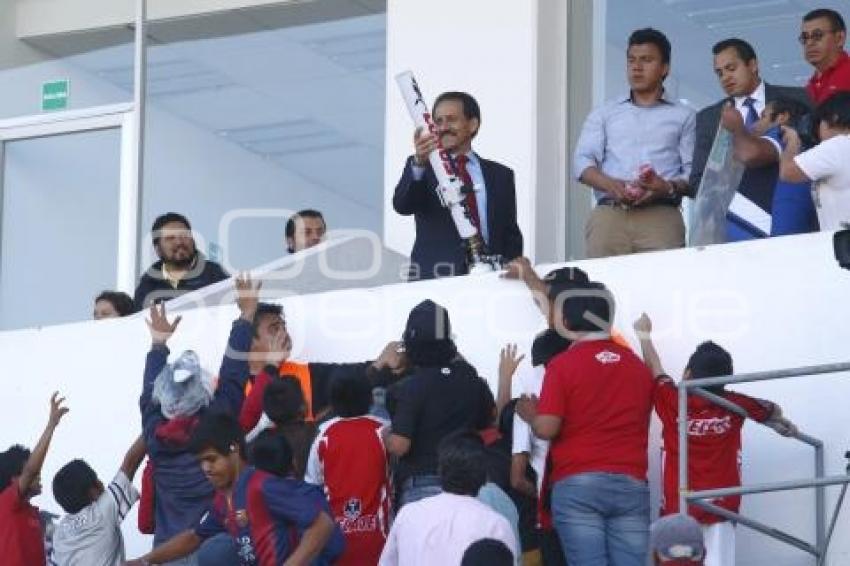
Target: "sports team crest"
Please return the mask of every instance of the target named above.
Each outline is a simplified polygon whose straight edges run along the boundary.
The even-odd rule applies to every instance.
[[[344,515],[346,519],[351,520],[357,519],[361,515],[362,509],[362,505],[360,499],[356,498],[350,498],[346,503],[344,509]]]

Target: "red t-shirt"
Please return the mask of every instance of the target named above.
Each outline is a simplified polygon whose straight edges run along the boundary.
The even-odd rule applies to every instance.
[[[3,566],[29,566],[45,564],[44,542],[38,510],[20,495],[16,478],[0,494],[0,554]]]
[[[688,467],[689,489],[693,491],[729,487],[741,486],[741,430],[744,423],[743,418],[701,397],[688,395]],[[664,447],[662,515],[677,513],[679,508],[678,493],[678,391],[672,379],[666,376],[659,376],[656,387],[655,408],[663,426],[663,443]],[[732,392],[726,392],[721,396],[746,410],[755,421],[763,422],[769,418],[775,407],[773,403]],[[690,504],[688,513],[704,525],[726,520]],[[734,512],[739,512],[741,496],[728,496],[709,501],[715,505]]]
[[[654,384],[651,372],[630,350],[610,340],[580,341],[556,357],[547,365],[537,414],[562,417],[561,434],[551,442],[550,451],[553,467],[551,478],[553,483],[567,476],[589,472],[603,472],[629,475],[641,481],[646,481],[648,433]]]
[[[346,540],[345,550],[335,563],[341,566],[356,566],[366,564],[377,564],[386,541],[390,522],[391,488],[387,458],[381,434],[386,424],[376,418],[368,415],[354,418],[335,418],[322,424],[310,454],[305,481],[323,485],[334,519],[338,524]]]
[[[816,72],[810,79],[806,88],[809,96],[817,106],[838,92],[850,92],[850,55],[843,51],[836,64],[822,73]]]

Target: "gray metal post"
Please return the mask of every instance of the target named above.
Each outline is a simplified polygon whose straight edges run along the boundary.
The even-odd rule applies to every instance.
[[[807,480],[795,480],[751,485],[732,488],[723,488],[695,491],[686,495],[687,500],[709,499],[737,495],[742,495],[780,491],[785,491],[818,487],[821,486],[840,485],[850,483],[850,476],[846,475],[839,476],[830,476],[817,479]]]
[[[781,370],[777,370],[730,376],[724,376],[687,380],[683,380],[679,383],[687,388],[704,387],[737,383],[743,383],[803,376],[810,376],[833,373],[850,372],[850,362],[829,364],[810,366]]]
[[[145,29],[147,16],[147,0],[136,0],[134,71],[134,108],[133,117],[135,136],[135,146],[136,210],[136,224],[135,228],[136,240],[134,268],[134,273],[138,277],[139,263],[142,258],[142,245],[143,239],[141,234],[144,186],[146,101],[146,78],[147,74],[146,39]]]
[[[816,535],[816,542],[818,547],[822,552],[826,553],[826,534],[825,523],[826,517],[825,486],[820,486],[815,489]],[[814,463],[816,479],[822,479],[825,475],[824,448],[822,442],[819,441],[815,446],[815,461]]]
[[[687,380],[681,380],[679,383],[678,395],[678,420],[679,470],[679,513],[688,514],[687,498],[686,496],[689,489],[688,482],[688,450],[687,427],[687,387],[682,385]]]

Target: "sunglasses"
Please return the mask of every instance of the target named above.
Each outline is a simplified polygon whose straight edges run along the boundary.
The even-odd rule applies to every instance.
[[[809,33],[803,32],[798,36],[798,40],[802,45],[806,45],[810,40],[816,43],[821,41],[825,37],[827,33],[834,33],[834,30],[825,31],[817,29]]]

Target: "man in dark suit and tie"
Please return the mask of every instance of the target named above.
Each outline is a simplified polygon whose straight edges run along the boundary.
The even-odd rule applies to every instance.
[[[480,109],[476,100],[469,94],[462,92],[445,92],[437,98],[433,107],[433,118],[437,128],[436,135],[417,129],[414,135],[415,155],[408,157],[393,196],[393,208],[401,215],[415,215],[416,236],[411,255],[411,264],[408,279],[412,281],[464,274],[468,272],[465,249],[448,208],[443,207],[436,192],[438,181],[428,161],[429,155],[437,146],[438,137],[444,148],[455,161],[459,176],[476,190],[466,196],[472,218],[490,253],[500,255],[507,261],[522,255],[523,239],[517,223],[514,174],[511,169],[499,163],[481,158],[471,149],[472,142],[480,127]]]
[[[696,121],[696,140],[690,182],[690,186],[696,190],[699,186],[720,121],[724,105],[734,105],[748,129],[756,124],[765,108],[766,103],[781,99],[797,100],[809,107],[809,103],[805,91],[800,88],[766,84],[760,77],[757,56],[752,46],[744,40],[732,38],[717,43],[713,48],[715,73],[727,97],[713,105],[706,107],[698,113]],[[779,147],[775,155],[763,162],[748,165],[727,215],[727,241],[737,241],[763,237],[770,234],[771,215],[774,190],[778,177]]]

